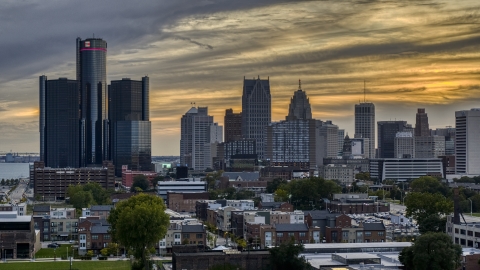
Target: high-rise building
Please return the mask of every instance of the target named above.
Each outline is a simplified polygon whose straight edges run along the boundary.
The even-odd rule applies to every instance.
[[[43,148],[43,161],[47,167],[56,168],[66,168],[68,167],[75,168],[80,166],[79,124],[80,116],[79,103],[80,105],[79,94],[79,88],[77,80],[69,80],[65,78],[61,78],[57,80],[46,80],[46,76],[40,76],[40,94],[45,102],[40,104],[40,116],[41,148]]]
[[[377,121],[378,127],[378,158],[395,158],[395,149],[394,145],[395,139],[397,132],[406,131],[410,131],[411,127],[407,125],[407,121]]]
[[[226,109],[224,120],[224,124],[225,142],[229,142],[231,141],[240,140],[242,137],[242,113],[235,113],[234,114],[233,109]]]
[[[345,137],[345,130],[343,129],[338,129],[338,152],[337,156],[342,156],[343,154],[344,143]]]
[[[89,38],[84,40],[77,38],[76,42],[77,46],[76,57],[76,68],[77,80],[80,84],[81,108],[81,136],[80,140],[81,144],[81,166],[92,164],[102,164],[103,159],[108,156],[108,136],[105,135],[108,133],[107,106],[107,91],[106,64],[107,42],[99,38]]]
[[[418,137],[423,137],[430,136],[430,133],[428,119],[427,113],[425,113],[425,109],[423,108],[418,108],[416,116],[415,132],[415,136]]]
[[[446,144],[444,136],[415,136],[415,158],[436,158],[440,156],[445,156],[445,146]]]
[[[259,159],[264,159],[264,147],[265,129],[271,122],[271,99],[269,79],[265,80],[261,80],[259,76],[257,79],[244,79],[243,93],[242,98],[242,136],[247,139],[255,139],[256,141]]]
[[[373,103],[361,103],[355,105],[355,131],[354,138],[368,138],[370,147],[368,155],[371,159],[375,157],[375,107]]]
[[[322,161],[324,158],[328,158],[337,157],[339,148],[338,143],[339,143],[338,136],[338,126],[333,124],[331,120],[325,121],[327,122],[316,121],[319,132],[320,138],[320,148],[319,157]],[[343,147],[343,142],[342,145]]]
[[[109,133],[110,137],[109,146],[109,157],[115,165],[115,172],[117,176],[121,176],[123,165],[128,165],[128,168],[133,171],[151,171],[151,123],[149,120],[149,77],[143,77],[141,81],[137,81],[126,78],[121,80],[111,81],[108,94],[109,98]]]
[[[412,133],[410,132],[397,132],[394,141],[394,158],[415,158],[415,139]]]
[[[186,114],[182,116],[181,123],[180,157],[180,161],[181,165],[198,170],[202,170],[206,169],[204,151],[206,143],[210,143],[209,131],[210,127],[213,123],[213,116],[208,116],[208,107],[197,107],[199,108],[192,107]]]
[[[448,126],[444,128],[438,128],[434,130],[431,130],[431,135],[434,136],[443,136],[445,139],[445,155],[447,155],[451,156],[455,155],[455,128],[451,127],[452,126]]]
[[[288,116],[286,116],[286,120],[307,119],[312,119],[312,113],[310,104],[305,91],[302,90],[301,86],[301,82],[299,79],[299,86],[298,90],[294,93],[294,95],[291,99]]]
[[[309,163],[309,168],[313,170],[324,163],[320,158],[321,146],[319,130],[317,128],[317,120],[311,119],[295,119],[297,120],[275,122],[270,124],[267,128],[266,134],[266,141],[265,156],[270,162],[272,164],[282,165],[296,163]]]
[[[45,147],[45,115],[46,111],[45,110],[46,106],[45,101],[45,97],[47,76],[43,75],[39,77],[39,121],[40,143],[40,161],[44,161]]]
[[[472,110],[455,111],[456,123],[455,148],[456,161],[455,159],[456,174],[463,175],[480,175],[480,109],[470,109]]]

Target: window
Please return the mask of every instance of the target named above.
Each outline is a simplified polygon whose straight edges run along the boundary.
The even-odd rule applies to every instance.
[[[467,235],[469,236],[473,236],[473,231],[467,231]]]
[[[189,234],[185,234],[184,233],[183,238],[190,238]]]
[[[174,234],[174,238],[176,239],[180,239],[180,234]]]
[[[294,235],[294,233],[292,232],[290,233],[288,233],[289,238],[290,237],[293,237]]]
[[[80,234],[80,240],[85,240],[86,239],[86,235],[84,234]]]
[[[365,234],[366,237],[371,237],[371,232],[370,231],[366,231]]]
[[[305,232],[300,232],[299,235],[301,237],[305,237]]]
[[[98,235],[96,234],[92,234],[92,240],[98,240]]]
[[[198,239],[202,239],[203,238],[203,234],[196,234],[196,238]]]
[[[103,237],[104,240],[109,240],[110,239],[110,235],[109,234],[105,234]]]
[[[384,236],[384,232],[382,231],[383,232],[378,232],[378,236]]]
[[[283,233],[277,233],[277,237],[283,237]]]

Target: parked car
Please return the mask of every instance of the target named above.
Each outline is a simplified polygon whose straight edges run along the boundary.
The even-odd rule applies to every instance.
[[[49,248],[55,248],[59,247],[59,245],[52,243],[53,244],[49,244],[48,247]]]

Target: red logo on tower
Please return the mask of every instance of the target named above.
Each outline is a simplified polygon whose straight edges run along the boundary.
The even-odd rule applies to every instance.
[[[85,41],[85,47],[88,47],[86,48],[90,47],[90,41]]]

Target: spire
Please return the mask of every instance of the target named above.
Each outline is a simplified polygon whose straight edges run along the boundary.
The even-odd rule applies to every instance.
[[[301,85],[301,80],[299,78],[299,86],[298,90],[302,90]]]

